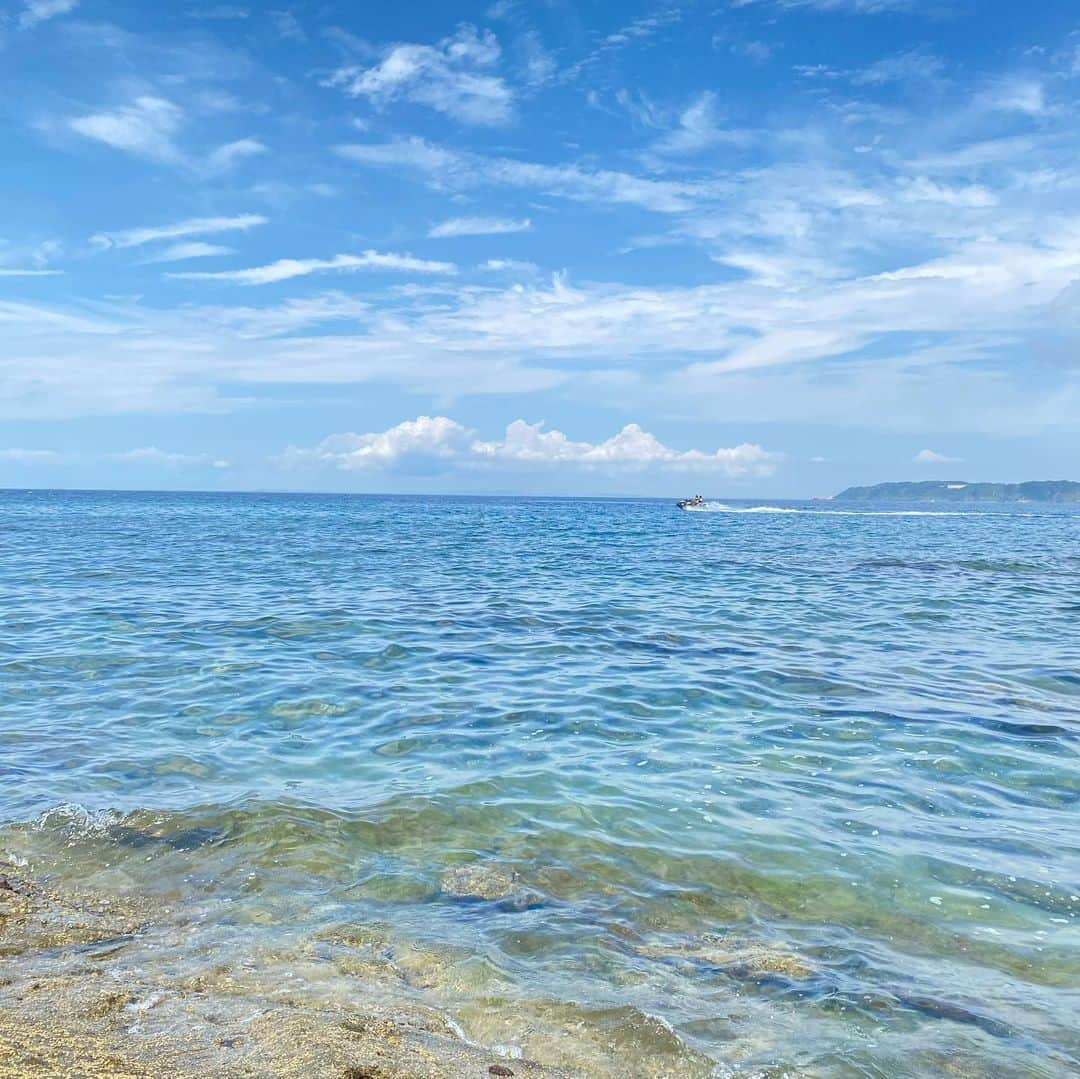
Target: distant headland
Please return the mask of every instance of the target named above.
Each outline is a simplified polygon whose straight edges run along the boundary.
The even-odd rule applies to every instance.
[[[976,483],[954,480],[946,481],[890,482],[867,486],[858,486],[847,488],[836,496],[836,500],[987,502],[1029,502],[1062,503],[1080,502],[1080,481],[1032,481],[1020,483]]]

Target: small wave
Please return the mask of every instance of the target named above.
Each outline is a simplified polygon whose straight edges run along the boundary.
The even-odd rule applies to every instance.
[[[62,803],[41,813],[34,822],[39,830],[49,830],[55,828],[69,832],[73,837],[105,835],[122,821],[122,815],[111,809],[90,810],[76,803]]]

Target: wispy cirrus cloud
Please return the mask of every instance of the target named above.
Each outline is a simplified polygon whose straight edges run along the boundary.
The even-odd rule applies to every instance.
[[[413,256],[369,250],[360,255],[340,254],[328,259],[297,259],[285,258],[266,265],[236,270],[175,272],[165,275],[171,278],[189,280],[210,280],[232,282],[244,285],[264,285],[321,272],[353,271],[365,269],[435,274],[455,274],[456,266],[448,262],[418,259]]]
[[[365,98],[379,108],[398,99],[427,107],[472,125],[493,126],[508,122],[513,116],[514,94],[502,77],[490,73],[502,53],[491,31],[479,32],[474,26],[464,26],[435,45],[397,44],[384,51],[380,62],[370,67],[346,66],[337,70],[323,85],[340,88],[352,98]]]
[[[457,217],[448,219],[433,226],[428,232],[429,238],[452,238],[456,237],[510,234],[530,231],[533,226],[529,218],[517,219],[482,217]]]
[[[730,6],[737,8],[753,5],[773,6],[785,9],[798,9],[802,8],[824,12],[832,12],[854,14],[880,14],[913,10],[917,10],[923,0],[730,0]]]
[[[390,470],[400,468],[429,471],[456,468],[512,467],[577,468],[600,471],[659,469],[678,471],[707,471],[730,476],[767,475],[776,469],[780,456],[752,443],[709,451],[672,449],[635,423],[626,424],[618,433],[601,442],[573,441],[559,430],[545,430],[543,422],[529,423],[520,419],[508,424],[502,439],[487,441],[477,437],[476,432],[445,416],[420,416],[380,432],[335,434],[309,449],[290,447],[276,461],[287,467],[316,464],[344,470]]]
[[[222,4],[208,7],[193,9],[188,12],[188,16],[193,19],[213,21],[241,20],[249,18],[250,12],[249,8],[228,4]]]
[[[229,462],[204,453],[193,454],[165,451],[153,445],[107,455],[114,462],[172,468],[211,467],[217,469],[229,468]]]
[[[918,81],[932,83],[939,81],[944,76],[946,65],[942,58],[922,48],[917,48],[885,57],[863,68],[851,73],[852,82],[858,85],[881,85],[895,82]]]
[[[92,245],[101,248],[132,248],[159,241],[234,231],[245,231],[267,223],[269,218],[256,214],[242,214],[229,217],[215,217],[191,218],[170,224],[97,233],[90,238]]]
[[[980,93],[977,98],[978,103],[990,110],[1007,113],[1018,113],[1035,117],[1044,113],[1048,108],[1045,85],[1041,79],[1029,76],[1018,75],[991,81]]]
[[[564,75],[567,80],[576,79],[603,60],[632,45],[645,43],[681,21],[683,17],[683,7],[678,4],[669,4],[644,15],[639,16],[602,36],[595,48],[568,69]]]
[[[270,19],[278,35],[283,39],[298,42],[303,42],[307,41],[307,35],[302,25],[294,13],[288,10],[275,10],[270,13]]]
[[[136,157],[177,168],[202,178],[228,172],[241,161],[266,152],[267,146],[257,138],[246,137],[223,144],[204,155],[186,153],[178,143],[177,138],[188,119],[185,109],[165,98],[151,94],[142,94],[127,103],[109,109],[66,118],[64,124],[68,130],[83,137]],[[225,98],[220,95],[203,95],[203,100],[211,99],[217,109]]]
[[[56,451],[43,449],[16,448],[0,449],[0,462],[18,465],[26,465],[30,466],[54,464],[63,460],[63,455]]]
[[[52,18],[69,13],[77,7],[79,0],[24,0],[22,10],[18,16],[18,25],[23,29],[29,29]]]
[[[217,257],[234,254],[236,249],[226,246],[197,241],[190,241],[172,244],[157,253],[142,260],[143,264],[152,264],[172,262],[209,257]]]
[[[166,99],[151,95],[140,95],[129,104],[109,110],[73,117],[66,122],[70,130],[82,136],[121,151],[162,163],[177,164],[183,160],[183,156],[173,140],[184,120],[183,110]]]
[[[206,169],[213,173],[227,172],[242,160],[265,153],[267,149],[265,144],[254,138],[247,137],[224,144],[213,151],[208,156],[206,162]]]
[[[57,269],[6,267],[0,267],[0,277],[43,277],[63,275],[65,271]]]
[[[709,91],[701,94],[679,114],[677,123],[653,145],[652,150],[657,153],[677,156],[699,153],[721,143],[739,143],[745,141],[745,133],[721,126],[716,115],[716,94]]]
[[[553,165],[453,151],[415,137],[383,143],[349,144],[336,147],[339,156],[366,165],[415,171],[440,187],[463,188],[485,185],[535,189],[550,195],[579,201],[636,205],[660,213],[680,213],[688,210],[708,192],[708,185],[696,182],[654,179],[614,170],[586,168],[572,164]]]
[[[198,467],[229,468],[229,462],[205,453],[182,453],[165,451],[155,446],[147,446],[124,451],[109,453],[73,454],[47,449],[35,449],[19,448],[0,449],[0,463],[31,467],[100,460],[123,464],[141,465],[170,469],[182,469]]]
[[[480,269],[494,273],[504,273],[523,275],[527,277],[532,277],[539,273],[539,268],[535,263],[525,260],[491,258],[481,264]]]

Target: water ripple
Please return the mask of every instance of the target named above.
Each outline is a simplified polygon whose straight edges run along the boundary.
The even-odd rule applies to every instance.
[[[1066,1075],[1076,1062],[1080,991],[1080,667],[1080,514],[714,505],[711,514],[677,514],[666,503],[7,492],[0,503],[0,769],[0,852],[30,873],[109,894],[159,897],[158,914],[101,958],[128,979],[161,969],[161,994],[218,977],[208,955],[255,994],[286,981],[309,1000],[349,1001],[360,978],[387,998],[439,1007],[469,1042],[571,1054],[553,1061],[583,1075],[932,1075],[956,1064],[967,1075]],[[446,873],[463,865],[483,896],[447,891]]]

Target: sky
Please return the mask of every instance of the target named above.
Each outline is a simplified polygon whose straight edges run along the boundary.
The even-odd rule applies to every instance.
[[[406,4],[0,0],[0,486],[511,493],[818,497],[852,484],[904,479],[1080,479],[1080,11],[1072,0],[705,0],[663,3],[497,0]]]

